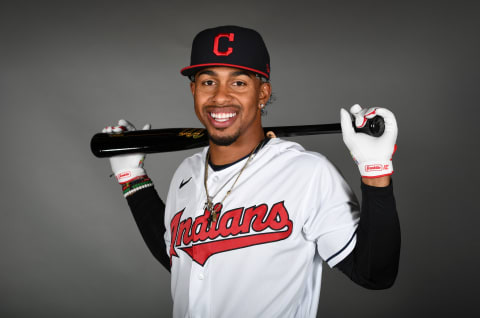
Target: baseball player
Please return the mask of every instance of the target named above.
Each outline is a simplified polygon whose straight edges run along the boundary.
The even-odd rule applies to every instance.
[[[174,317],[315,317],[319,299],[323,264],[338,268],[357,284],[372,289],[383,289],[392,286],[397,274],[400,246],[400,232],[391,179],[393,171],[392,160],[397,134],[395,116],[385,108],[363,108],[356,104],[348,111],[341,109],[341,120],[343,139],[358,166],[362,179],[362,195],[361,206],[342,176],[323,155],[305,150],[299,143],[264,136],[260,115],[271,95],[269,54],[260,34],[253,30],[235,26],[222,26],[201,31],[193,41],[190,65],[180,71],[189,78],[197,117],[207,130],[210,138],[209,146],[183,161],[173,176],[165,205],[159,197],[143,167],[145,154],[116,156],[110,159],[112,169],[123,190],[143,238],[153,254],[171,273],[171,289]],[[385,133],[378,138],[354,131],[351,116],[355,117],[355,124],[362,127],[368,119],[378,115],[385,119]],[[105,128],[104,133],[136,129],[129,123],[123,119],[117,125]]]

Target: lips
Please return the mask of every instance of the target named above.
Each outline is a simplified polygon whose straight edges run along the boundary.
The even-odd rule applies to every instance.
[[[229,107],[230,108],[219,108],[211,109],[207,110],[208,117],[213,127],[221,129],[222,128],[226,128],[230,126],[236,119],[237,114],[238,116],[238,111],[233,108]]]

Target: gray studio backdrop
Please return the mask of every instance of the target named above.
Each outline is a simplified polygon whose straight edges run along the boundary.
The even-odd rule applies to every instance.
[[[167,317],[171,314],[170,277],[146,248],[115,180],[111,178],[108,161],[92,157],[89,148],[90,136],[123,117],[140,126],[149,121],[155,128],[197,126],[187,82],[178,71],[188,64],[190,46],[194,35],[203,28],[225,24],[237,24],[257,29],[262,33],[271,53],[272,81],[276,99],[264,120],[264,125],[295,125],[339,122],[339,109],[357,103],[367,106],[385,106],[395,111],[399,124],[398,150],[394,157],[394,182],[403,235],[400,271],[395,287],[385,291],[369,291],[357,286],[336,270],[325,270],[318,317],[405,317],[409,315],[473,317],[478,285],[478,169],[479,33],[479,1],[307,1],[109,1],[2,1],[0,5],[0,90],[2,151],[1,156],[0,277],[0,317]],[[358,195],[360,177],[339,134],[294,138],[309,149],[323,153],[339,167]],[[145,166],[162,198],[166,196],[169,180],[180,160],[194,151],[148,155]]]

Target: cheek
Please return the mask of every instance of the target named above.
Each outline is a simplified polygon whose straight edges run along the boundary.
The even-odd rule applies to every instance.
[[[198,91],[194,94],[193,98],[195,105],[199,105],[195,107],[200,107],[200,105],[204,105],[206,104],[210,97],[210,95],[203,92],[198,92]]]
[[[205,118],[206,116],[204,112],[203,111],[203,106],[202,108],[203,103],[202,102],[198,97],[196,94],[194,97],[194,109],[196,116],[199,120],[204,126],[207,119]]]
[[[202,115],[201,108],[197,105],[199,105],[195,99],[194,104],[194,110],[196,115],[198,119],[200,119],[201,122],[202,120]]]
[[[248,108],[250,112],[252,112],[256,110],[258,110],[259,101],[258,96],[254,93],[250,93],[250,94],[243,96],[242,101],[243,105],[247,108]]]

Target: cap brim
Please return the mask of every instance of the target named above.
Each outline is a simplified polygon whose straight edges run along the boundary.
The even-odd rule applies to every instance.
[[[180,71],[182,75],[187,76],[195,75],[199,70],[209,67],[220,66],[230,67],[242,69],[250,71],[258,74],[266,78],[267,79],[269,79],[269,75],[266,73],[262,71],[256,69],[238,65],[233,64],[219,63],[207,63],[205,64],[200,64],[188,66],[184,68]]]

